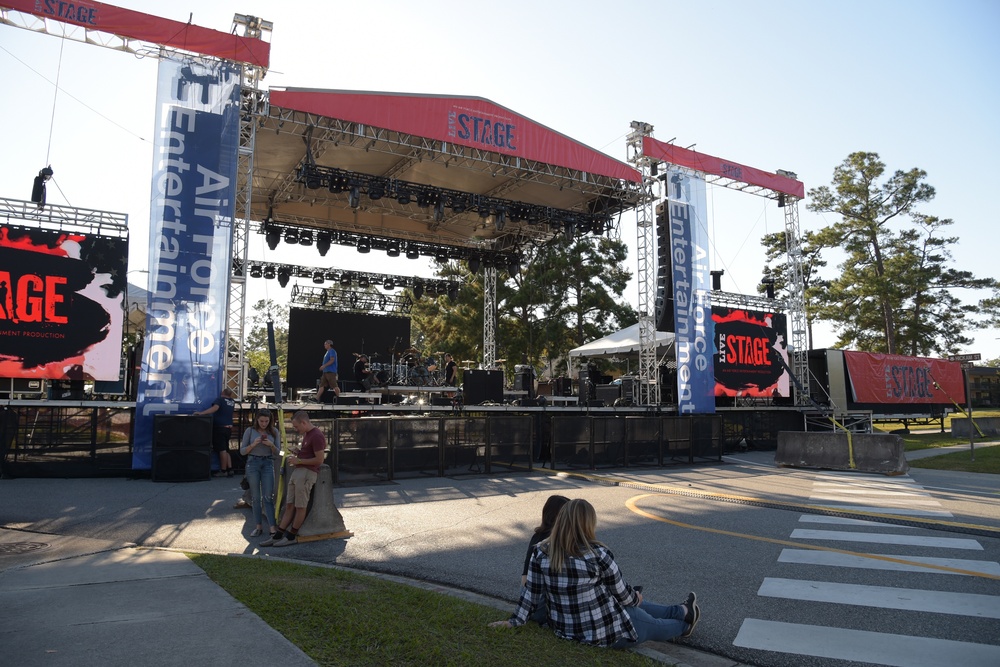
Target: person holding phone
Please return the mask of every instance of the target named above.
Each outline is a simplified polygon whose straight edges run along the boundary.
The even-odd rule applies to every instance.
[[[256,526],[251,533],[251,537],[261,536],[262,532],[262,511],[268,525],[269,533],[274,534],[276,527],[274,497],[275,484],[274,461],[280,450],[280,435],[273,423],[271,412],[266,409],[260,409],[256,414],[253,424],[244,433],[240,447],[240,453],[246,457],[246,476],[250,486],[251,504]]]

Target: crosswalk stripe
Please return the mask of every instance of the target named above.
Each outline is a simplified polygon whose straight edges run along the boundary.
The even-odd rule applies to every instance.
[[[907,526],[892,524],[887,524],[875,521],[820,515],[810,515],[801,515],[798,522],[807,523],[815,523],[841,525],[862,526],[868,526],[896,530],[916,530],[916,526]]]
[[[814,484],[813,491],[818,493],[851,496],[859,495],[866,496],[892,496],[919,497],[932,498],[932,494],[924,493],[909,489],[878,489],[856,488],[830,487],[822,487]]]
[[[941,508],[941,503],[937,500],[926,496],[906,495],[897,495],[874,498],[867,496],[863,498],[853,497],[848,495],[830,494],[814,494],[809,497],[809,500],[830,501],[852,504],[860,500],[873,501],[890,506],[900,505],[901,504],[919,506],[930,506]]]
[[[1000,664],[1000,646],[914,636],[770,621],[747,618],[743,623],[734,642],[735,646],[786,653],[852,661],[897,667],[939,667],[943,665],[961,665],[965,667],[994,667]]]
[[[767,577],[757,592],[761,596],[808,601],[858,605],[868,607],[990,618],[1000,618],[1000,597],[977,594],[889,587],[777,578]]]
[[[815,506],[828,509],[848,509],[859,512],[879,514],[890,514],[916,516],[952,517],[953,516],[950,512],[942,510],[911,509],[907,508],[895,508],[876,506],[861,506],[825,503],[820,503]]]
[[[890,485],[903,484],[916,484],[914,479],[907,477],[896,477],[891,480],[886,480],[885,476],[876,474],[866,475],[854,473],[825,472],[821,471],[816,473],[815,479],[819,482],[828,482],[832,480],[850,484]]]
[[[852,542],[865,542],[889,544],[961,549],[982,551],[983,547],[975,539],[959,538],[949,538],[925,536],[878,533],[870,533],[847,531],[833,531],[806,529],[794,529],[790,537],[794,539],[821,540],[830,540]]]
[[[991,561],[928,557],[891,554],[871,554],[882,558],[869,558],[865,556],[836,552],[794,549],[782,549],[778,561],[783,563],[882,570],[961,575],[970,576],[972,572],[1000,576],[1000,563]],[[921,567],[920,563],[938,566],[938,568]],[[912,564],[897,561],[908,561]]]

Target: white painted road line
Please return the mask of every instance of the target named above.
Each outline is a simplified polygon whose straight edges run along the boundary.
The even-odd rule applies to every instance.
[[[817,602],[823,602],[902,610],[1000,619],[1000,597],[987,595],[889,587],[777,578],[766,578],[757,593],[762,596]]]
[[[818,507],[837,510],[842,510],[847,509],[858,512],[878,514],[888,514],[916,516],[953,517],[949,511],[882,507],[878,506],[865,506],[822,504],[817,504]]]
[[[837,525],[862,526],[877,527],[885,529],[900,530],[916,530],[916,526],[906,526],[859,519],[819,515],[801,515],[798,522],[807,523],[813,523]]]
[[[983,551],[983,547],[975,539],[934,537],[911,535],[903,535],[880,533],[870,533],[843,531],[831,531],[804,529],[794,529],[791,534],[791,538],[795,539],[816,540],[827,540],[853,542],[869,542],[873,543],[932,547]]]
[[[881,496],[877,498],[870,497],[866,494],[863,498],[837,494],[824,493],[809,496],[809,500],[830,501],[845,503],[856,503],[863,500],[868,503],[873,502],[883,503],[887,505],[905,505],[942,507],[939,501],[931,497],[908,494],[894,494],[891,496]]]
[[[733,644],[740,647],[898,667],[940,667],[944,665],[960,665],[964,667],[995,667],[1000,664],[1000,646],[921,637],[751,619],[745,619]]]
[[[885,560],[835,552],[811,550],[791,549],[782,549],[778,561],[784,563],[882,570],[917,572],[932,574],[949,574],[967,576],[964,572],[954,572]],[[941,558],[892,554],[871,554],[875,556],[931,565],[996,576],[1000,576],[1000,563],[994,561],[970,560],[951,558]]]

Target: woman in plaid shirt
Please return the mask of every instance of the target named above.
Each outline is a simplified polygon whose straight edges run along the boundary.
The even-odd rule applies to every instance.
[[[700,617],[695,594],[690,592],[682,604],[667,606],[644,602],[642,594],[624,581],[612,553],[595,538],[596,513],[592,505],[584,499],[574,499],[565,505],[558,515],[550,537],[536,546],[531,558],[526,581],[517,607],[510,619],[491,623],[492,627],[516,627],[525,623],[542,600],[548,607],[548,622],[558,636],[593,645],[626,648],[648,640],[661,641],[690,636]]]

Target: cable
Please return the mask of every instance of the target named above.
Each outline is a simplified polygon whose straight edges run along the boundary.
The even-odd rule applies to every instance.
[[[61,70],[65,40],[61,40],[56,80],[54,86],[54,91],[51,116],[50,121],[50,129],[46,157],[44,164],[50,165],[50,155],[52,139],[53,135],[55,114],[59,90],[59,80],[61,76]]]

